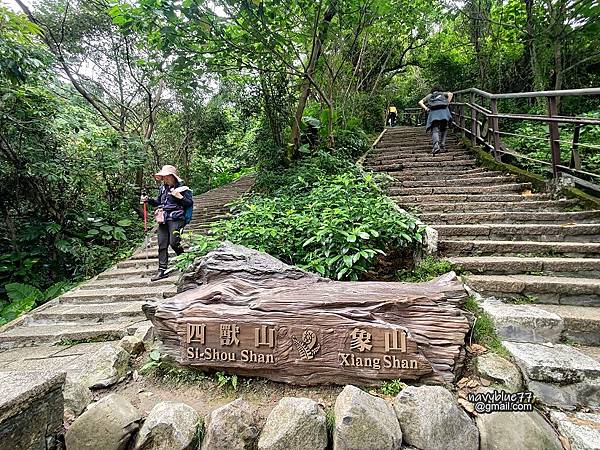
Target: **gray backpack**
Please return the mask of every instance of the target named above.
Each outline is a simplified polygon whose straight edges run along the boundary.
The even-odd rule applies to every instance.
[[[429,109],[434,110],[443,109],[448,107],[449,103],[444,93],[440,92],[433,92],[430,97],[428,101],[428,105]]]

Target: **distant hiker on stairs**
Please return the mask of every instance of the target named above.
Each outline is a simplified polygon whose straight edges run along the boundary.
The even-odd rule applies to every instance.
[[[453,92],[443,92],[440,86],[434,86],[429,94],[418,102],[419,106],[425,110],[428,114],[426,127],[426,131],[431,130],[433,147],[431,152],[435,155],[441,150],[445,150],[445,144],[448,127],[452,121],[452,116],[449,107],[453,97]]]
[[[184,227],[189,221],[193,204],[192,192],[188,187],[183,185],[183,181],[177,174],[177,169],[171,165],[165,165],[159,172],[154,175],[155,179],[162,182],[157,199],[142,196],[141,201],[157,207],[155,214],[158,225],[157,235],[158,239],[158,246],[159,266],[157,274],[150,279],[156,281],[168,276],[166,272],[168,265],[168,250],[169,244],[178,256],[183,252],[180,234]]]
[[[397,109],[395,106],[391,105],[388,109],[388,115],[387,124],[390,126],[395,127],[397,118]]]

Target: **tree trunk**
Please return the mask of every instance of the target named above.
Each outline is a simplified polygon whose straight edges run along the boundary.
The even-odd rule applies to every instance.
[[[309,95],[312,81],[310,80],[314,77],[316,66],[322,51],[322,46],[327,34],[328,28],[336,12],[337,0],[331,0],[325,13],[321,25],[315,28],[315,35],[313,38],[311,53],[300,88],[300,94],[292,125],[291,144],[291,153],[287,153],[290,160],[297,158],[300,145],[300,125]]]

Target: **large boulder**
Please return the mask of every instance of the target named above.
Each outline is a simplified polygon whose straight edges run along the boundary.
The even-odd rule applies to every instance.
[[[70,376],[74,381],[78,382],[91,389],[97,388],[108,387],[116,383],[125,377],[129,366],[129,361],[130,355],[119,345],[107,343],[95,351],[76,359],[74,365],[66,368],[74,374]]]
[[[66,433],[65,440],[67,450],[123,450],[127,448],[134,433],[138,430],[141,417],[139,413],[127,399],[117,394],[110,394],[91,406],[80,416],[76,419]]]
[[[503,411],[477,415],[476,421],[480,436],[480,450],[562,450],[563,447],[554,431],[540,414],[536,412],[507,412]]]
[[[335,426],[333,440],[333,450],[395,450],[400,448],[402,440],[402,433],[394,409],[384,400],[369,394],[351,385],[347,385],[337,398],[335,405]]]
[[[425,386],[415,387],[411,386],[404,389],[395,399],[394,406],[400,425],[404,442],[408,445],[427,450],[477,450],[479,446],[479,433],[474,423],[459,405],[453,395],[445,388],[438,386]]]
[[[258,450],[322,450],[326,448],[327,444],[326,418],[324,412],[317,403],[310,399],[304,398],[283,397],[271,412],[268,417],[259,439]]]
[[[74,418],[80,415],[92,401],[93,397],[90,389],[86,386],[67,377],[63,389],[63,394],[65,405],[64,409],[65,411],[65,417],[70,417]]]
[[[166,401],[156,404],[150,412],[137,436],[134,449],[137,450],[184,450],[191,449],[195,438],[199,420],[200,418],[196,410],[186,404]]]
[[[506,390],[512,392],[516,392],[521,390],[523,381],[520,371],[514,364],[492,352],[488,352],[475,358],[474,362],[476,371],[480,376],[500,385]]]
[[[243,450],[255,447],[260,431],[256,409],[244,400],[240,398],[215,410],[205,417],[205,433],[201,448],[201,450]]]

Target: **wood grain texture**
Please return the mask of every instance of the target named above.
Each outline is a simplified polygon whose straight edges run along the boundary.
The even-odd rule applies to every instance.
[[[286,265],[266,254],[226,243],[202,259],[196,266],[197,288],[183,292],[158,304],[147,304],[144,309],[163,344],[163,352],[181,364],[202,368],[224,370],[242,375],[257,376],[299,385],[334,383],[376,384],[383,379],[400,379],[430,382],[451,382],[462,360],[465,336],[469,329],[469,322],[461,308],[468,295],[453,272],[426,283],[362,282],[334,282]],[[272,346],[260,345],[261,338],[273,337]],[[196,339],[188,343],[190,335]],[[400,344],[404,336],[404,349]]]

